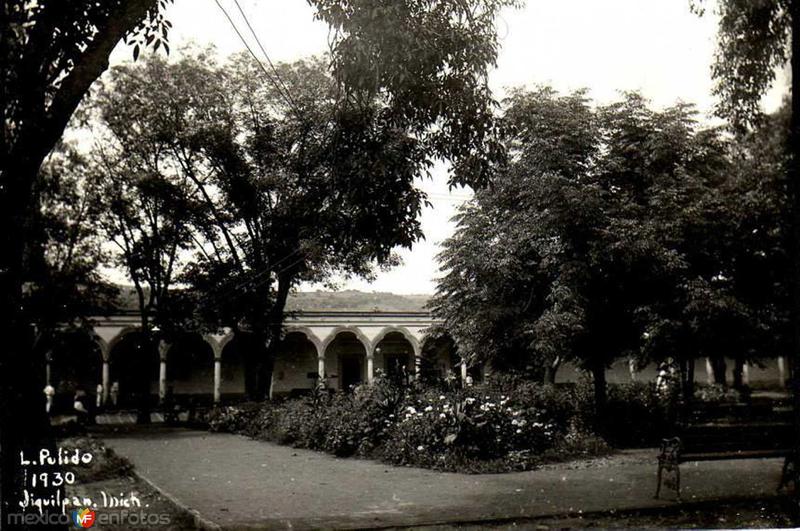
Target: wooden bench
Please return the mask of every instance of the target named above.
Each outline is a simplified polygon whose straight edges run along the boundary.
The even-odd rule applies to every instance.
[[[668,487],[673,486],[680,502],[680,464],[685,462],[784,457],[779,490],[792,481],[793,473],[789,473],[796,461],[796,453],[793,447],[794,433],[794,426],[787,418],[786,411],[779,410],[765,416],[739,415],[728,414],[723,420],[709,420],[707,414],[694,415],[693,422],[683,425],[677,436],[662,440],[658,460],[656,500],[660,495],[664,471],[675,474],[674,482],[666,481]]]

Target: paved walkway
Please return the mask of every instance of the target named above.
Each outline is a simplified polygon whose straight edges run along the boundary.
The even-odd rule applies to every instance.
[[[559,466],[529,472],[483,475],[441,473],[420,469],[388,466],[372,461],[336,458],[320,453],[290,448],[233,435],[161,428],[130,433],[102,435],[111,447],[132,460],[138,472],[173,498],[223,528],[354,528],[479,521],[651,507],[675,503],[652,499],[655,483],[655,451],[630,452],[612,460],[610,465],[575,469]],[[690,463],[681,467],[684,501],[706,501],[714,499],[773,496],[780,476],[780,459]]]

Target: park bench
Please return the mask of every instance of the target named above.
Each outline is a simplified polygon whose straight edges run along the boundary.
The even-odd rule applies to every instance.
[[[693,410],[679,427],[675,436],[663,439],[658,457],[657,484],[655,498],[659,498],[663,480],[668,487],[673,487],[680,502],[680,465],[685,462],[784,457],[781,480],[778,489],[786,486],[791,479],[790,471],[795,462],[796,453],[793,447],[794,429],[791,419],[791,407],[782,402],[757,402],[703,406]],[[662,477],[665,471],[674,474],[674,479]]]

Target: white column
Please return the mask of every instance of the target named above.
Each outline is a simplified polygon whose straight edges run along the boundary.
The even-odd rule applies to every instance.
[[[320,355],[322,356],[318,356],[318,376],[321,380],[325,378],[325,359],[324,355]]]
[[[215,357],[214,364],[214,374],[213,395],[213,399],[215,404],[219,404],[221,400],[221,360]]]
[[[166,397],[167,387],[167,371],[166,366],[167,354],[171,344],[161,338],[158,344],[158,348],[160,360],[159,377],[159,403],[163,403]]]
[[[166,360],[161,358],[160,362],[159,377],[159,402],[162,403],[164,402],[166,395]]]
[[[461,383],[462,387],[466,387],[467,371],[467,366],[465,361],[462,361],[460,369],[461,371]]]
[[[371,354],[367,356],[367,382],[371,385],[374,381],[374,355]]]
[[[103,360],[102,369],[102,378],[103,392],[102,403],[107,404],[109,399],[110,383],[110,369],[108,360]]]
[[[783,385],[785,384],[785,360],[783,356],[779,356],[777,359],[777,363],[779,375],[780,384]]]
[[[49,386],[51,385],[51,365],[50,360],[46,361],[46,368],[45,366],[46,372],[46,385]]]
[[[743,364],[742,379],[742,383],[745,385],[749,385],[749,365],[745,362]]]
[[[711,360],[708,356],[705,359],[705,365],[707,376],[707,383],[710,385],[714,383],[713,367],[712,366]]]

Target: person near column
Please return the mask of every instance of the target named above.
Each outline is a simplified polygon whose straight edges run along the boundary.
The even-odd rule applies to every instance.
[[[49,384],[44,387],[44,392],[46,399],[46,411],[49,416],[52,408],[54,397],[55,391],[52,385]]]
[[[119,383],[120,382],[116,381],[111,385],[110,394],[112,403],[115,408],[118,405],[119,391]]]
[[[73,406],[78,424],[82,426],[89,424],[90,414],[88,404],[88,398],[86,393],[82,388],[77,389],[74,397]]]

